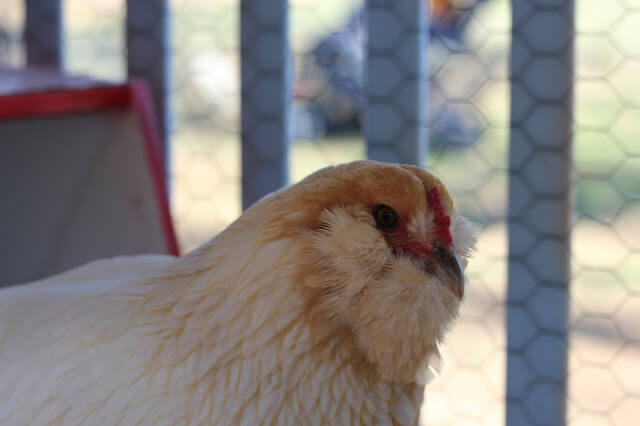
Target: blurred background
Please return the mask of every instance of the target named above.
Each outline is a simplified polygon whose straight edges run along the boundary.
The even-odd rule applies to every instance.
[[[574,143],[574,206],[572,214],[572,248],[570,308],[569,395],[568,415],[570,425],[635,425],[640,408],[640,221],[640,136],[640,0],[576,0]],[[460,211],[482,228],[476,257],[470,265],[470,282],[461,318],[447,339],[441,376],[428,387],[423,420],[430,425],[504,425],[506,343],[505,310],[507,267],[507,241],[506,226],[509,124],[509,54],[511,31],[511,8],[508,0],[454,0],[432,2],[431,42],[426,46],[430,79],[428,109],[430,147],[425,165],[443,179],[456,198]],[[182,251],[191,250],[223,229],[241,213],[240,174],[239,0],[175,0],[171,2],[173,126],[171,132],[171,207]],[[290,0],[290,31],[294,60],[294,136],[291,161],[294,182],[320,167],[366,157],[360,126],[365,25],[361,0]],[[117,82],[126,79],[123,26],[125,9],[124,0],[65,0],[64,7],[65,68],[69,72]],[[0,5],[0,65],[24,66],[25,54],[21,40],[24,13],[23,0],[1,0]]]

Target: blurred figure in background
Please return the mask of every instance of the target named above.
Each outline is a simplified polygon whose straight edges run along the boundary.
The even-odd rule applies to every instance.
[[[296,101],[295,116],[295,139],[314,139],[329,134],[360,129],[364,99],[363,81],[367,43],[367,23],[366,8],[364,4],[352,13],[343,27],[317,41],[304,61],[294,86],[294,93]],[[430,32],[427,59],[430,63],[443,63],[451,53],[464,51],[463,33],[472,11],[485,0],[430,0]],[[430,143],[436,146],[449,143],[465,145],[473,142],[471,125],[452,108],[443,109],[441,104],[445,102],[441,97],[429,96],[427,123],[431,124]],[[430,80],[437,85],[437,76],[430,75]]]

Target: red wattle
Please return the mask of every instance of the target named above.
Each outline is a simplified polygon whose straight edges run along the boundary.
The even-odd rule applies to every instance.
[[[435,187],[428,192],[428,203],[430,208],[434,214],[435,234],[437,240],[447,248],[451,247],[453,242],[450,230],[451,218],[445,213],[442,201],[441,195],[438,189]]]

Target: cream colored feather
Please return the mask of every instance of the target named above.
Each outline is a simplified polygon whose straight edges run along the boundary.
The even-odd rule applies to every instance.
[[[424,373],[450,320],[456,316],[459,301],[435,275],[430,275],[414,258],[394,253],[371,217],[370,204],[383,203],[407,212],[408,232],[430,238],[434,218],[425,191],[435,186],[441,191],[447,213],[453,217],[451,231],[457,256],[465,263],[475,239],[472,225],[455,214],[447,192],[437,178],[415,169],[363,161],[320,171],[298,184],[262,199],[215,239],[185,257],[145,256],[102,260],[38,282],[0,290],[0,425],[175,425],[417,424],[423,395]]]

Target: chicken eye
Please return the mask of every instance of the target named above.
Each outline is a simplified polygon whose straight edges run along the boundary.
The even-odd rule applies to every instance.
[[[397,214],[392,208],[385,205],[379,205],[374,208],[373,215],[377,225],[383,229],[389,230],[395,228],[398,224],[399,220]]]

